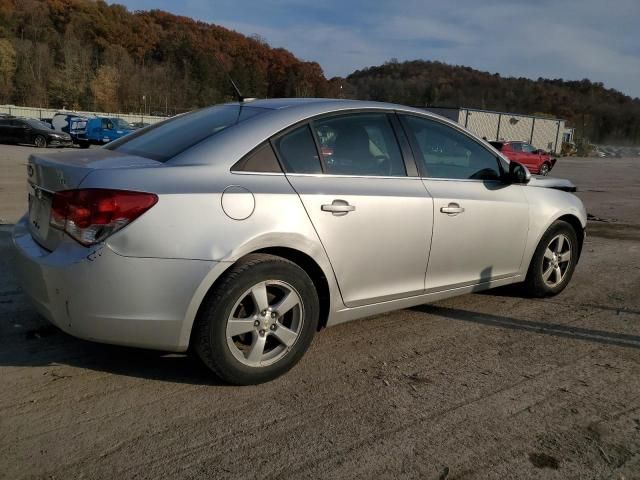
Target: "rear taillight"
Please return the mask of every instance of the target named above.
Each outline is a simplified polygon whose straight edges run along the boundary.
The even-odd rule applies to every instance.
[[[158,199],[157,195],[150,193],[118,190],[100,189],[81,189],[56,192],[53,197],[50,220],[50,226],[63,230],[80,243],[86,246],[98,243],[131,222],[157,203]]]

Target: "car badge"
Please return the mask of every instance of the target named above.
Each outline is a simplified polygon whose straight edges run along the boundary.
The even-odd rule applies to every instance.
[[[41,200],[43,196],[42,190],[39,188],[35,188],[34,192],[36,197]]]
[[[66,186],[66,181],[65,181],[63,172],[60,170],[58,170],[57,173],[58,178],[60,185],[65,186]]]

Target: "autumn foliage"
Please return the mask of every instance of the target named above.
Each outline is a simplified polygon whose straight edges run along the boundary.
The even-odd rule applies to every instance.
[[[265,97],[298,96],[322,96],[327,94],[327,82],[319,65],[314,62],[302,62],[285,49],[273,49],[258,37],[251,38],[225,28],[170,14],[159,10],[131,12],[121,5],[109,5],[102,1],[76,0],[0,0],[0,102],[42,107],[90,109],[127,112],[156,111],[171,113],[232,99],[233,93],[222,69],[229,72],[246,96]]]
[[[586,79],[578,81],[567,81],[560,79],[548,79],[508,78],[462,66],[452,66],[440,62],[420,61],[397,62],[392,60],[383,65],[356,71],[347,77],[351,96],[362,99],[390,101],[403,104],[477,108],[564,118],[576,129],[577,136],[595,142],[640,143],[640,98],[633,99],[615,90],[606,88],[603,84]]]

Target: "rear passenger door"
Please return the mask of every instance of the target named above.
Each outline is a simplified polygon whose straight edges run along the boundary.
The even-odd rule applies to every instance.
[[[332,264],[344,302],[349,308],[419,294],[424,291],[424,281],[430,246],[433,215],[432,200],[415,171],[415,164],[409,164],[409,175],[396,135],[399,126],[395,118],[383,112],[364,112],[324,117],[298,127],[274,139],[273,143],[290,183],[299,195]]]
[[[21,120],[11,120],[11,141],[18,143],[30,143],[31,127],[25,122]]]

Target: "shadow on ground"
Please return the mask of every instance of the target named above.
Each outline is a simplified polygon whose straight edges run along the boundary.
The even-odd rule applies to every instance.
[[[170,382],[197,385],[224,385],[194,354],[178,353],[171,353],[95,343],[75,338],[61,331],[33,313],[34,319],[38,326],[27,331],[20,336],[12,334],[13,341],[0,350],[0,366],[35,367],[65,365],[118,375]]]
[[[421,305],[412,308],[412,310],[456,320],[515,330],[521,330],[540,334],[617,346],[640,349],[640,336],[584,328],[561,324],[515,319],[510,317],[487,314],[433,305]]]

